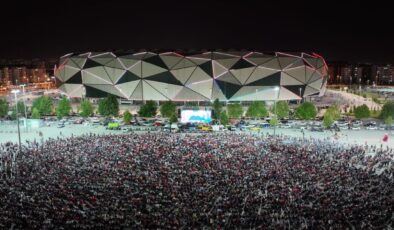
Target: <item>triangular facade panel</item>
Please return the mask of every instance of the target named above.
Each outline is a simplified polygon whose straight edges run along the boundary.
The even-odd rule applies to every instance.
[[[172,55],[161,55],[160,57],[167,67],[169,69],[170,69],[180,62],[183,58],[184,57],[180,56],[174,54]]]
[[[220,80],[221,81],[230,83],[238,85],[242,85],[236,77],[235,78],[231,72],[226,72],[226,73],[217,78],[216,79],[216,80]]]
[[[279,72],[277,72],[273,74],[260,79],[253,82],[251,82],[248,84],[246,85],[251,86],[276,86],[280,85],[281,75],[281,73]]]
[[[121,84],[117,84],[116,87],[121,92],[125,95],[126,95],[126,98],[130,99],[137,86],[140,84],[140,80],[136,81],[134,81],[126,82]]]
[[[171,72],[175,78],[176,78],[183,84],[190,78],[191,74],[195,71],[197,67],[195,66],[192,67],[184,68],[181,69],[171,70]]]
[[[161,73],[151,76],[145,78],[145,80],[149,80],[154,81],[161,82],[169,84],[180,85],[182,85],[182,82],[181,82],[176,78],[172,75],[170,71],[166,71],[166,72]]]
[[[258,80],[273,74],[278,72],[277,70],[269,69],[261,67],[258,67],[254,69],[254,70],[247,80],[246,80],[245,84],[249,84],[250,83]]]
[[[285,85],[304,85],[304,83],[291,76],[284,72],[281,72],[281,80],[280,85],[284,86]]]
[[[171,100],[175,100],[174,99],[179,92],[184,87],[180,85],[175,85],[161,82],[145,80],[148,83],[154,88],[158,91],[162,93],[165,97]]]
[[[227,69],[217,62],[216,61],[212,61],[213,67],[213,72],[214,78],[216,78],[221,75],[222,75],[228,71],[228,69]]]
[[[285,72],[289,75],[301,82],[304,83],[306,83],[307,82],[305,76],[306,75],[305,72],[305,67],[303,66],[299,67],[286,70]]]
[[[114,68],[108,67],[106,66],[104,67],[108,75],[113,83],[115,83],[123,76],[126,71],[126,70]]]
[[[281,87],[280,89],[279,96],[278,100],[288,100],[301,99],[301,97],[300,96],[295,94],[291,91],[284,87]]]
[[[168,71],[167,70],[166,68],[163,68],[159,66],[146,62],[142,62],[142,74],[143,78],[158,74],[164,72]]]
[[[141,78],[129,71],[126,71],[119,79],[119,80],[115,83],[120,84],[132,81],[140,80]]]
[[[230,71],[234,77],[236,77],[238,81],[243,85],[250,76],[256,67],[252,66],[254,67],[245,68],[241,69],[231,69]]]
[[[211,99],[209,98],[207,98],[200,94],[186,87],[183,87],[173,99],[173,100],[178,101],[207,101]]]

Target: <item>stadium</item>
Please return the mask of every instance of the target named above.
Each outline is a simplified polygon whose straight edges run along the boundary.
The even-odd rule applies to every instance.
[[[141,101],[149,100],[160,101],[211,101],[217,99],[221,101],[296,100],[309,96],[320,96],[324,94],[328,77],[327,66],[323,58],[317,54],[297,53],[285,53],[279,52],[271,53],[249,52],[202,52],[198,53],[166,52],[157,53],[149,52],[89,52],[81,54],[68,54],[60,58],[59,65],[55,70],[55,75],[58,80],[59,88],[70,97],[82,97],[97,98],[112,94],[123,99]]]

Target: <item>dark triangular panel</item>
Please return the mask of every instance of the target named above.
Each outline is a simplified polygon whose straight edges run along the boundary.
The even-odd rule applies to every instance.
[[[85,63],[83,68],[90,68],[100,66],[101,66],[103,65],[90,59],[87,59]]]
[[[82,78],[81,71],[78,72],[66,81],[65,83],[74,84],[82,84]]]
[[[116,84],[119,84],[128,82],[138,80],[142,79],[141,78],[129,71],[126,71],[123,75],[118,81]]]
[[[227,82],[216,80],[216,82],[219,87],[223,93],[226,97],[228,99],[232,97],[242,86],[240,85],[238,85]]]
[[[198,66],[202,69],[202,70],[210,76],[213,77],[212,61],[207,61],[209,62],[206,62]]]
[[[182,83],[177,79],[168,71],[161,73],[151,76],[145,78],[145,80],[148,80],[160,82],[177,85],[182,85]]]
[[[107,96],[109,93],[95,88],[87,85],[85,85],[86,93],[86,97],[100,98],[107,97]]]
[[[300,93],[301,93],[301,98],[304,94],[306,85],[291,85],[287,86],[281,86],[287,89],[293,93],[299,96],[300,96]],[[301,92],[300,92],[300,88],[301,88]]]
[[[239,69],[253,67],[254,65],[247,61],[243,59],[241,59],[237,61],[231,68],[232,69]]]
[[[249,86],[275,86],[280,85],[281,74],[282,73],[278,72],[276,73],[275,73],[266,77],[260,79],[256,81],[252,82],[246,85]]]
[[[158,66],[162,68],[168,69],[167,65],[166,65],[160,57],[159,55],[156,55],[145,59],[144,61],[154,65]]]

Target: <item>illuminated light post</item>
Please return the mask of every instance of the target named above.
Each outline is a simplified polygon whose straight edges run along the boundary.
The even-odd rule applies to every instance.
[[[275,93],[275,98],[274,109],[274,113],[276,121],[278,124],[277,114],[277,100],[278,96],[279,88],[277,85],[274,89]],[[276,127],[277,123],[275,126],[274,124],[274,137],[276,134]]]
[[[18,101],[17,98],[17,94],[21,91],[19,90],[12,90],[11,93],[13,93],[15,96],[15,102],[16,112],[16,116],[18,129],[18,133],[19,149],[19,153],[21,153],[21,140],[20,131],[19,122],[18,109],[17,105]],[[15,155],[13,155],[13,159],[15,162]]]

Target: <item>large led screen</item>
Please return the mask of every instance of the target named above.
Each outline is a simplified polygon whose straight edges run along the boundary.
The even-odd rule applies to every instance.
[[[182,110],[181,113],[181,122],[184,123],[190,122],[191,123],[195,123],[199,122],[204,123],[208,123],[212,121],[211,114],[211,110]]]

